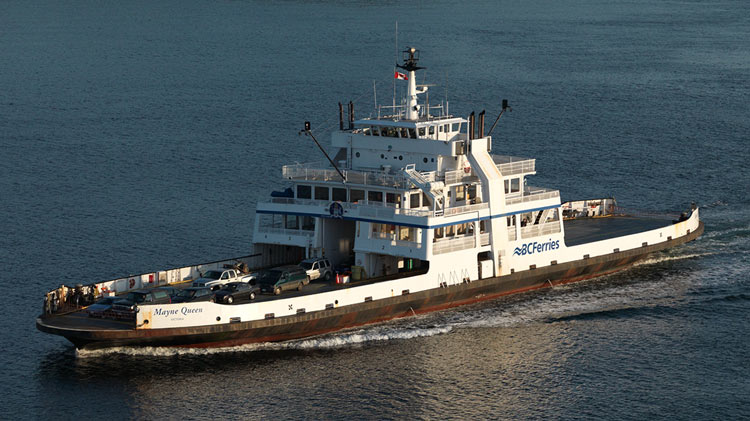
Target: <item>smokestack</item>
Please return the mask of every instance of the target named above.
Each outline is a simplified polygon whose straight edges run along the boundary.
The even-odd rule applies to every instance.
[[[479,131],[478,129],[479,134],[479,138],[483,138],[484,136],[484,124],[485,110],[483,110],[479,115],[479,123],[478,121],[479,127]]]
[[[472,112],[469,117],[469,140],[474,139],[475,129],[475,114],[472,110]]]
[[[354,106],[353,102],[350,101],[349,106],[349,129],[352,130],[354,129],[354,119],[355,121],[354,114]]]
[[[343,106],[341,102],[338,103],[339,109],[339,122],[340,130],[342,131],[344,130],[343,117]]]

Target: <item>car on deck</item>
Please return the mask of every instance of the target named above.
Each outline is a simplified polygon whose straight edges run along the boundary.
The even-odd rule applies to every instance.
[[[257,282],[260,287],[261,292],[279,295],[282,291],[295,289],[300,290],[309,281],[305,270],[298,266],[290,265],[275,268],[268,270],[262,271],[260,276]]]
[[[205,287],[188,287],[179,291],[172,299],[172,303],[179,303],[192,302],[207,301],[211,299],[213,295],[211,288]]]
[[[211,301],[219,303],[231,304],[238,300],[242,299],[255,300],[256,294],[260,292],[260,287],[251,285],[251,284],[243,282],[233,282],[224,286],[213,295]]]
[[[333,277],[333,268],[329,260],[325,258],[312,258],[301,261],[299,265],[301,267],[305,270],[309,280],[312,281],[318,279],[322,279],[329,282]]]

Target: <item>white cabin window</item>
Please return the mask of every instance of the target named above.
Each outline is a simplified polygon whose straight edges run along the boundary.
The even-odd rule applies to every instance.
[[[426,128],[422,127],[418,129],[419,137],[425,137],[426,133],[425,129]]]
[[[311,199],[311,186],[307,185],[298,185],[297,188],[297,198],[304,199]]]
[[[510,180],[510,192],[512,193],[519,192],[520,190],[520,179],[518,178],[514,178]]]
[[[419,193],[412,193],[410,196],[410,207],[411,209],[415,209],[420,207],[420,200],[421,194]]]

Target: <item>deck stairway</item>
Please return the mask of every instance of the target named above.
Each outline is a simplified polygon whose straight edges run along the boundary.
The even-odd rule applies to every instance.
[[[428,196],[429,196],[435,205],[435,216],[442,216],[444,212],[443,197],[443,189],[444,185],[442,182],[430,181],[415,169],[415,164],[409,164],[404,168],[403,173],[413,184],[419,188]]]

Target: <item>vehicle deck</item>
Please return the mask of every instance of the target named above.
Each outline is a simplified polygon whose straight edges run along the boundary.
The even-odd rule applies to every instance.
[[[565,237],[566,246],[571,246],[623,236],[646,231],[670,225],[672,220],[644,217],[617,216],[613,217],[576,219],[564,221]],[[84,309],[72,313],[56,315],[44,318],[44,323],[50,326],[67,329],[80,330],[129,330],[134,329],[134,320],[118,320],[107,318],[90,318]],[[245,299],[237,300],[232,305],[245,304],[249,302],[260,302],[296,297],[349,288],[401,277],[417,275],[426,272],[426,269],[418,269],[407,273],[401,273],[384,277],[359,281],[355,281],[345,284],[337,284],[333,281],[316,280],[303,287],[301,291],[286,291],[278,296],[267,294],[257,294],[255,300],[251,301]],[[188,282],[177,285],[171,285],[179,288],[187,288],[193,284]]]
[[[296,297],[343,289],[370,284],[406,276],[413,276],[426,273],[426,268],[388,276],[358,281],[354,281],[344,284],[336,284],[334,280],[330,281],[318,280],[312,281],[300,290],[286,291],[279,295],[267,294],[257,294],[255,300],[239,299],[232,304],[219,304],[223,305],[235,305],[283,299]],[[52,327],[77,330],[134,330],[134,320],[119,320],[108,318],[101,318],[89,317],[85,309],[65,314],[56,314],[43,319],[44,324]],[[180,289],[192,286],[191,282],[171,286]]]
[[[654,217],[616,216],[611,217],[593,218],[585,218],[569,220],[564,221],[565,243],[568,246],[574,246],[592,242],[614,238],[651,230],[671,225],[672,221],[668,219],[661,219]]]

